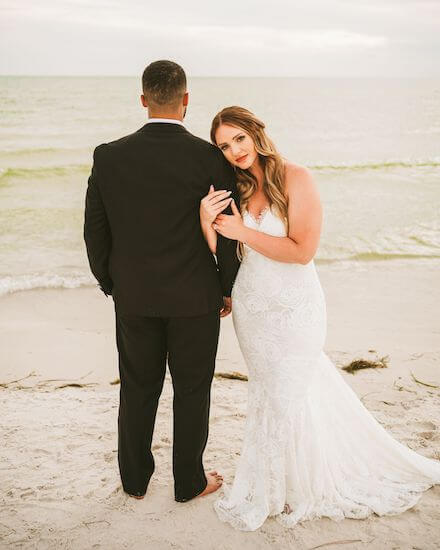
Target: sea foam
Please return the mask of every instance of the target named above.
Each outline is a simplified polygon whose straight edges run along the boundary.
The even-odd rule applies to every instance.
[[[72,289],[87,286],[92,286],[97,283],[92,276],[88,274],[82,274],[62,275],[51,273],[34,273],[12,276],[0,276],[0,296],[12,293],[26,290],[59,288]]]

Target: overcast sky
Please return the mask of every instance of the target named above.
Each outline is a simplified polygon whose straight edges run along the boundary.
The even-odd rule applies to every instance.
[[[139,75],[146,64],[157,59],[172,59],[182,64],[189,76],[440,76],[440,1],[404,0],[213,0],[0,0],[0,74],[57,75]]]

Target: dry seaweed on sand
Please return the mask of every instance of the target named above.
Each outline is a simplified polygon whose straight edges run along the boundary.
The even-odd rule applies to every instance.
[[[312,547],[310,550],[314,550],[328,546],[335,545],[347,544],[351,544],[359,542],[365,542],[360,539],[351,539],[349,540],[341,540],[333,541],[321,544],[317,546]]]
[[[36,375],[35,371],[33,371],[28,374],[28,375],[18,379],[7,382],[0,382],[0,387],[4,388],[8,388],[11,385],[26,379],[33,376],[37,376]],[[23,386],[19,385],[20,388]]]
[[[214,373],[214,377],[217,378],[234,379],[244,381],[248,381],[248,376],[244,375],[241,373],[235,371],[233,372],[218,372]],[[110,382],[110,385],[115,385],[120,384],[120,379],[118,378]]]
[[[244,375],[241,373],[235,371],[233,372],[219,372],[214,374],[214,377],[218,378],[235,379],[243,381],[248,381],[248,376]]]
[[[68,383],[58,386],[56,386],[55,389],[60,389],[68,387],[83,388],[89,387],[93,387],[97,385],[97,383],[82,383],[84,384],[78,383]]]
[[[97,385],[97,383],[83,383],[68,381],[68,379],[49,379],[43,380],[31,386],[24,386],[18,383],[29,378],[37,376],[37,372],[33,371],[28,374],[28,375],[18,379],[7,382],[0,382],[0,388],[4,388],[7,389],[11,387],[15,390],[34,390],[44,388],[55,389],[59,389],[69,387],[74,387],[81,388],[92,387]],[[66,383],[58,386],[50,386],[50,383],[55,382],[62,382],[66,380]],[[86,374],[78,378],[70,380],[81,380],[83,379],[93,372],[92,370]]]
[[[415,382],[424,386],[430,387],[433,388],[439,388],[440,386],[426,382],[423,381],[417,378],[416,377],[413,373],[412,370],[410,374]]]
[[[343,366],[342,369],[350,373],[355,374],[359,370],[370,368],[387,368],[389,361],[389,356],[385,356],[374,361],[373,360],[357,359],[352,361],[347,365]]]

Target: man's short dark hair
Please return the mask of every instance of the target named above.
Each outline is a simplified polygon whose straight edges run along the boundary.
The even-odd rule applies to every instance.
[[[181,66],[174,62],[166,60],[159,60],[148,65],[145,69],[142,76],[142,86],[144,94],[150,102],[159,105],[169,105],[178,103],[186,91],[187,82],[185,73]]]

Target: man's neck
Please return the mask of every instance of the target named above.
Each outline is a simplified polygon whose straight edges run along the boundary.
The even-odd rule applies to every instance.
[[[165,119],[173,119],[177,120],[181,122],[183,121],[183,116],[176,113],[160,113],[148,112],[148,118]]]

